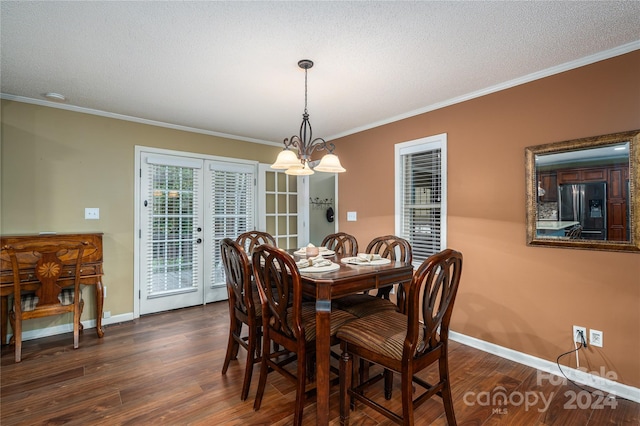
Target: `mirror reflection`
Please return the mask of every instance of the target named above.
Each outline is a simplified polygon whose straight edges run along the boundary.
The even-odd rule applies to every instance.
[[[613,250],[640,250],[637,233],[638,206],[640,202],[634,192],[638,179],[637,139],[639,133],[636,131],[536,146],[527,148],[527,243],[531,245],[546,245]]]
[[[535,155],[536,172],[538,183],[537,224],[536,222],[537,237],[564,237],[577,239],[629,241],[629,206],[626,202],[629,196],[628,166],[629,162],[629,142],[602,147],[557,153]],[[624,215],[627,217],[613,217],[608,221],[608,214],[615,216]],[[628,224],[623,228],[622,223]],[[608,206],[612,207],[609,212]],[[608,183],[610,187],[607,192]]]

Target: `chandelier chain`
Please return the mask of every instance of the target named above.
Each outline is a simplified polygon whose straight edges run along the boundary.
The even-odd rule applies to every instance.
[[[307,73],[308,69],[306,67],[305,70],[305,102],[304,113],[307,114],[308,114],[307,105]]]

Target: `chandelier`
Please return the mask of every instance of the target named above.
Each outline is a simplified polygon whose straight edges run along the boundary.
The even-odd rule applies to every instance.
[[[309,116],[307,108],[307,70],[313,66],[313,61],[306,59],[298,61],[298,66],[305,70],[305,103],[302,123],[300,127],[299,135],[295,135],[290,138],[283,139],[284,149],[278,156],[275,163],[270,167],[273,169],[283,169],[287,175],[311,175],[315,171],[335,173],[345,172],[346,171],[341,165],[338,157],[333,152],[336,146],[332,143],[328,143],[322,138],[313,138],[311,125],[309,121]],[[314,151],[328,151],[319,161],[312,161],[311,156]],[[292,149],[296,149],[295,153]]]

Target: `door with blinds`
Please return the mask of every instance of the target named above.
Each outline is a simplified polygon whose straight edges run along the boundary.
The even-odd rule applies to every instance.
[[[205,290],[205,303],[227,299],[226,283],[219,245],[221,240],[228,237],[234,239],[241,233],[255,229],[255,189],[256,185],[255,166],[251,165],[216,161],[207,161],[205,165],[206,172],[205,177],[207,191],[205,204],[208,208],[205,215],[205,229],[210,230],[212,234],[206,239],[205,250],[208,260],[205,264],[206,285]]]
[[[227,295],[224,274],[220,260],[219,241],[226,237],[235,238],[239,233],[254,229],[255,209],[255,165],[149,152],[140,152],[139,243],[138,267],[139,273],[139,314],[145,314],[201,304],[226,299]]]

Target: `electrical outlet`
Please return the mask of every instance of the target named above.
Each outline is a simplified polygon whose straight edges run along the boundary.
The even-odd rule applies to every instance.
[[[586,342],[587,338],[587,332],[586,327],[576,326],[574,324],[573,329],[573,341],[576,342],[581,343]],[[583,338],[580,337],[580,331],[582,334]]]
[[[589,343],[593,346],[599,347],[603,347],[603,332],[598,330],[590,329],[589,339]]]
[[[103,318],[106,319],[110,318],[111,316],[111,315],[110,311],[104,311],[103,314]]]
[[[347,212],[347,221],[357,221],[357,212]]]

